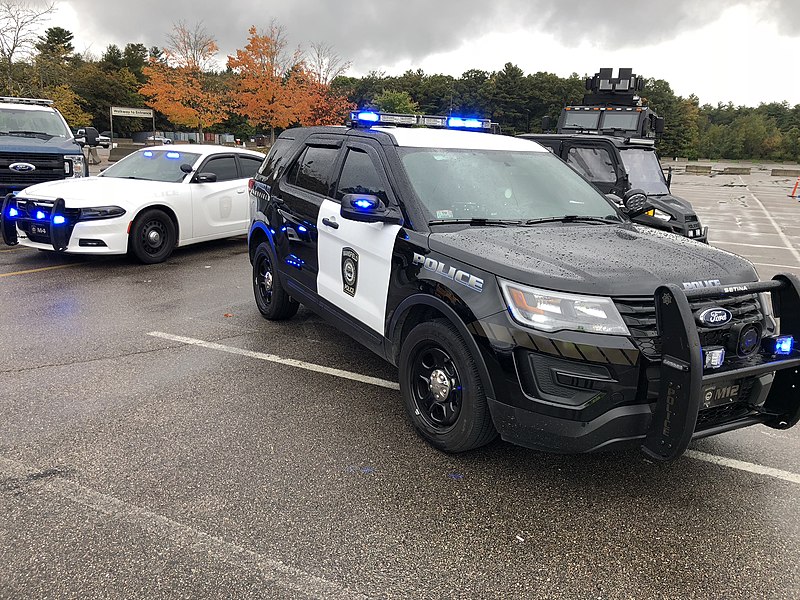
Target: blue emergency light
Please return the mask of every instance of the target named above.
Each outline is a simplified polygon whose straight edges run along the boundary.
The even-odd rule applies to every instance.
[[[53,224],[56,225],[63,225],[66,221],[65,217],[61,215],[55,215],[53,218]]]
[[[153,152],[151,151],[144,151],[143,154],[144,157],[148,158],[152,158],[153,156]]]
[[[363,210],[368,210],[373,208],[377,205],[374,201],[366,198],[360,198],[353,201],[353,205],[357,208]]]
[[[371,111],[362,111],[357,113],[356,120],[364,122],[371,122],[375,123],[380,121],[380,116],[378,113]]]
[[[19,212],[17,208],[13,207],[10,207],[8,213],[8,217],[10,218],[14,218],[19,216]]]
[[[182,155],[178,152],[167,152],[166,154],[166,158],[172,160],[179,159]]]
[[[446,125],[450,128],[479,129],[484,128],[484,120],[473,118],[449,117]]]
[[[38,220],[43,220],[46,218],[46,214],[43,211],[39,210],[35,212],[35,218]]]
[[[777,355],[789,355],[793,352],[794,340],[793,336],[780,336],[775,340],[775,344],[774,353]]]

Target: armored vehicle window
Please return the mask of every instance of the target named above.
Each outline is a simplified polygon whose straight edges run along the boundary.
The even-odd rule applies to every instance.
[[[606,111],[603,118],[602,129],[609,129],[631,131],[638,131],[638,126],[640,113],[632,111]]]
[[[669,193],[663,173],[655,151],[642,149],[625,149],[620,152],[623,164],[629,176],[629,180],[632,188],[641,188],[649,195],[665,195]]]
[[[613,162],[608,151],[601,148],[574,147],[569,149],[567,159],[567,163],[572,166],[582,175],[589,180],[594,182],[611,183],[616,182],[617,178]]]
[[[289,176],[290,182],[307,190],[323,195],[328,194],[328,178],[338,152],[338,148],[316,147],[308,147],[300,158],[290,171]]]
[[[253,177],[258,170],[262,163],[262,160],[256,157],[244,155],[239,155],[239,159],[242,172],[242,177]]]
[[[597,129],[599,123],[600,113],[593,111],[566,111],[566,113],[563,128],[574,129],[587,129],[592,130]]]
[[[236,162],[234,156],[229,157],[224,157],[214,158],[208,161],[202,169],[203,172],[213,173],[217,175],[217,182],[231,181],[240,178],[238,172]]]
[[[350,149],[345,160],[336,195],[336,200],[341,200],[345,194],[367,194],[376,196],[388,203],[388,198],[385,185],[377,169],[366,152],[354,149]]]

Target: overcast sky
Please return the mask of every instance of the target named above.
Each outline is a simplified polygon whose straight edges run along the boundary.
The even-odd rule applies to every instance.
[[[656,2],[617,0],[248,0],[209,2],[202,0],[59,0],[50,25],[59,25],[73,31],[77,51],[89,50],[99,56],[107,45],[134,42],[163,46],[166,32],[181,18],[191,25],[201,20],[216,37],[221,50],[220,61],[246,43],[248,26],[266,27],[273,17],[285,27],[292,45],[306,46],[314,41],[333,45],[340,55],[352,62],[351,75],[361,75],[376,69],[395,76],[410,68],[458,76],[467,69],[499,70],[509,60],[527,72],[548,71],[565,77],[571,73],[591,74],[601,67],[630,67],[639,74],[668,80],[678,95],[696,94],[703,103],[730,102],[754,106],[761,102],[778,101],[800,104],[800,80],[796,69],[800,38],[800,0],[676,0]]]

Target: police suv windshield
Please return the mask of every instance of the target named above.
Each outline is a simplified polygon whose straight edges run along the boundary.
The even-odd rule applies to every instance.
[[[67,138],[72,137],[64,121],[55,111],[8,108],[1,108],[0,113],[0,135],[41,137],[48,138]]]
[[[162,150],[146,150],[133,153],[107,169],[99,176],[103,177],[120,178],[176,183],[183,181],[186,175],[180,167],[184,164],[194,165],[200,155],[199,154]]]
[[[481,219],[523,221],[574,216],[621,220],[616,210],[609,201],[561,161],[549,152],[528,152],[497,150],[462,149],[399,148],[401,159],[414,190],[433,220]]]
[[[645,149],[621,149],[620,153],[622,161],[628,175],[631,188],[641,188],[649,195],[664,195],[669,194],[660,164],[654,151]]]

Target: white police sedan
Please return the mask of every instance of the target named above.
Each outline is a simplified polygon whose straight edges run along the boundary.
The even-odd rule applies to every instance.
[[[175,247],[247,233],[249,222],[248,182],[261,165],[265,155],[253,151],[215,146],[193,145],[185,148],[162,146],[142,149],[124,158],[95,177],[55,181],[31,186],[4,201],[2,234],[5,243],[78,254],[130,254],[146,264],[161,262],[168,258]]]

